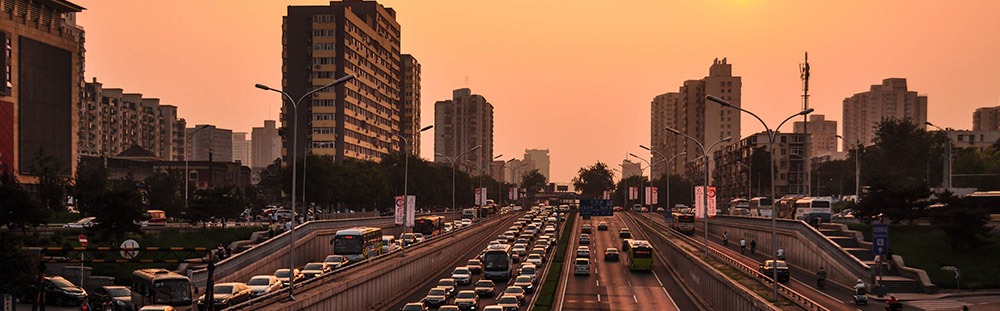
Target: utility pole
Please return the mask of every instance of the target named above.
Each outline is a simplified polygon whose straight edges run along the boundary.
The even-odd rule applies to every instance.
[[[810,175],[811,171],[810,150],[810,137],[808,133],[808,115],[803,115],[804,153],[803,161],[805,178],[804,183],[804,190],[807,197],[811,196],[811,190]],[[809,80],[810,72],[809,74],[810,67],[808,61],[808,53],[805,51],[805,62],[800,65],[800,76],[803,82],[803,105],[802,110],[809,110],[808,99]]]

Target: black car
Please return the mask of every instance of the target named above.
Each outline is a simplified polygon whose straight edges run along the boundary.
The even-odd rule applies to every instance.
[[[777,282],[788,282],[790,277],[789,273],[789,269],[786,263],[782,260],[778,260],[775,266],[775,261],[771,260],[766,260],[764,264],[760,265],[759,272],[769,277],[772,277],[774,273],[774,267],[777,266]]]
[[[131,292],[129,288],[122,286],[102,286],[92,292],[89,300],[92,306],[98,307],[106,305],[111,307],[104,310],[127,311],[136,310],[131,301]]]
[[[619,230],[619,237],[624,239],[631,238],[631,234],[629,229],[627,228],[623,228]]]
[[[43,284],[43,288],[45,292],[46,303],[61,306],[76,306],[81,305],[88,295],[86,291],[70,282],[63,277],[55,276],[53,277],[45,277]]]
[[[208,303],[214,304],[214,309],[219,310],[247,301],[251,298],[252,291],[245,283],[233,282],[229,283],[223,283],[215,284],[213,288],[213,297],[208,301],[206,301],[206,294],[197,299],[198,310],[205,310]]]
[[[604,254],[604,259],[607,261],[618,261],[620,256],[619,251],[615,248],[607,248]]]
[[[459,292],[456,296],[454,300],[454,304],[461,310],[479,310],[479,298],[475,291],[468,290],[464,290]]]
[[[485,297],[489,298],[494,297],[496,293],[495,290],[495,283],[490,280],[481,280],[476,282],[474,287],[476,294],[481,297]]]
[[[604,231],[608,230],[608,223],[603,221],[601,223],[600,221],[597,227],[599,231]]]

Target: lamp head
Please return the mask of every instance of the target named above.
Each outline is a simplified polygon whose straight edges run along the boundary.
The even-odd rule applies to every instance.
[[[719,104],[726,107],[730,107],[735,108],[734,106],[727,101],[724,100],[720,98],[716,97],[712,95],[707,95],[706,98],[707,100],[718,103]]]
[[[480,149],[483,146],[481,145],[477,145],[477,146],[469,150],[470,152],[473,151]]]
[[[814,110],[813,108],[809,108],[805,110],[804,110],[799,113],[801,115],[806,115],[813,112]]]
[[[667,126],[666,130],[672,133],[677,134],[681,134],[680,132],[675,129],[668,127]]]
[[[724,138],[720,141],[724,142],[728,142],[732,140],[732,136],[728,136]]]
[[[930,122],[925,121],[924,124],[930,126],[935,126]]]
[[[272,89],[267,86],[262,84],[255,84],[255,87],[261,89],[266,90],[270,90]]]
[[[433,125],[429,125],[423,128],[418,132],[421,132],[426,131],[434,127]]]
[[[639,147],[646,150],[650,150],[650,148],[646,146],[642,145],[639,145]]]
[[[638,158],[640,157],[632,153],[629,153],[630,156]]]
[[[498,155],[493,158],[494,160],[497,159],[501,158],[503,155],[504,154],[499,154],[501,155]]]

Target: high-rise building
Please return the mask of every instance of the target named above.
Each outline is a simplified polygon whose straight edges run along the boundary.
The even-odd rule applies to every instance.
[[[409,140],[409,146],[404,149],[411,154],[419,157],[420,153],[420,135],[416,135],[421,128],[420,115],[421,98],[420,83],[421,66],[417,60],[410,54],[402,54],[400,58],[401,63],[400,68],[401,69],[400,78],[401,84],[400,89],[402,92],[399,110],[402,114],[400,120],[400,128],[401,134]]]
[[[244,166],[253,167],[252,152],[252,141],[247,139],[248,133],[244,132],[232,132],[232,155],[233,153],[232,161],[240,163]]]
[[[251,166],[254,170],[265,168],[273,163],[277,159],[281,158],[281,138],[276,127],[276,122],[273,120],[264,120],[264,127],[256,127],[252,128],[251,137],[251,146],[252,150],[251,159],[254,159]]]
[[[887,78],[879,85],[872,85],[868,92],[858,93],[843,100],[843,126],[842,135],[845,142],[849,144],[861,143],[867,145],[871,145],[875,136],[875,126],[884,119],[896,119],[900,120],[907,119],[922,128],[927,120],[927,98],[907,89],[906,79],[900,78]]]
[[[621,165],[620,164],[623,179],[635,176],[639,176],[643,175],[641,163],[631,161],[627,159],[624,159]]]
[[[180,161],[184,159],[185,151],[185,138],[186,120],[178,117],[176,106],[168,105],[160,105],[159,108],[161,117],[161,124],[160,129],[162,132],[161,139],[160,158],[164,160],[173,161]]]
[[[299,96],[351,73],[357,77],[341,85],[322,90],[301,103],[295,112],[288,102],[282,109],[282,138],[286,147],[292,147],[291,134],[297,135],[297,156],[303,156],[308,147],[314,154],[332,155],[339,159],[350,158],[378,160],[389,153],[400,150],[397,135],[400,131],[400,25],[396,22],[396,12],[373,1],[332,1],[326,6],[289,6],[282,25],[283,63],[283,89],[294,97]],[[283,155],[292,155],[284,147]],[[292,125],[297,126],[297,131],[292,130]]]
[[[189,139],[185,157],[190,161],[232,162],[233,158],[233,135],[232,130],[216,128],[214,125],[198,125],[193,128],[186,128],[186,134]]]
[[[657,175],[663,174],[692,175],[699,176],[697,172],[686,172],[690,168],[703,169],[704,165],[688,165],[704,154],[696,143],[679,135],[667,132],[665,128],[670,127],[697,140],[707,148],[717,141],[726,137],[732,137],[732,141],[720,143],[716,148],[727,146],[740,140],[741,113],[736,109],[724,107],[716,103],[706,101],[706,95],[712,95],[727,101],[737,107],[741,107],[741,77],[732,75],[732,65],[724,58],[720,60],[716,58],[709,70],[709,75],[699,80],[689,80],[684,82],[677,93],[666,93],[655,97],[651,104],[651,146],[653,157],[663,156],[670,157],[685,152],[685,156],[680,156],[668,165],[657,165]],[[709,161],[711,168],[716,164]]]
[[[520,184],[523,175],[524,175],[531,170],[530,164],[520,159],[510,159],[502,169],[506,172],[501,174],[503,177],[503,181],[508,183],[515,184],[515,185]]]
[[[550,169],[550,164],[549,149],[525,149],[524,160],[532,163],[534,169],[538,169],[539,173],[545,176],[547,180],[551,182]]]
[[[182,160],[184,139],[183,128],[185,121],[177,118],[177,107],[168,105],[161,105],[158,98],[144,98],[142,94],[134,93],[126,93],[120,88],[107,88],[95,78],[90,82],[85,83],[82,101],[78,115],[77,138],[78,154],[84,156],[113,157],[136,145],[164,160]]]
[[[84,31],[76,25],[75,14],[85,9],[67,0],[2,0],[0,4],[0,50],[0,106],[0,169],[14,172],[21,182],[36,183],[30,168],[36,153],[40,151],[61,161],[67,169],[59,173],[65,177],[74,176],[77,162],[77,113],[81,104],[84,61]]]
[[[832,120],[825,120],[825,116],[821,114],[810,114],[808,122],[810,157],[837,151],[837,122]],[[803,133],[805,129],[805,123],[801,121],[794,121],[793,128],[794,133]]]
[[[1000,105],[995,107],[984,107],[976,109],[973,115],[973,131],[1000,131]]]
[[[473,173],[472,169],[475,165],[466,164],[466,161],[473,163],[482,163],[493,158],[493,105],[485,99],[482,95],[474,94],[467,88],[453,90],[453,96],[452,100],[436,101],[435,106],[435,162],[447,163],[447,159],[437,154],[449,157],[454,157],[476,147],[481,146],[478,150],[465,154],[459,161],[458,166],[467,172]]]

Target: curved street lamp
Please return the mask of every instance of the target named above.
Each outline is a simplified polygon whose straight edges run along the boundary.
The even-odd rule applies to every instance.
[[[696,144],[702,151],[705,162],[706,171],[705,172],[705,185],[703,191],[703,204],[702,208],[703,212],[705,237],[705,254],[708,255],[708,219],[709,217],[707,208],[708,202],[708,192],[710,172],[709,173],[710,163],[709,152],[719,143],[731,141],[732,137],[728,136],[713,143],[707,148],[698,140],[686,134],[680,132],[673,128],[667,127],[666,130],[672,133],[683,137],[696,143]]]
[[[452,167],[453,174],[452,179],[452,210],[455,211],[455,170],[456,160],[457,160],[466,154],[479,149],[483,146],[482,145],[478,145],[473,148],[463,152],[454,157],[449,157],[439,153],[437,153],[434,155],[442,157],[448,160]]]

